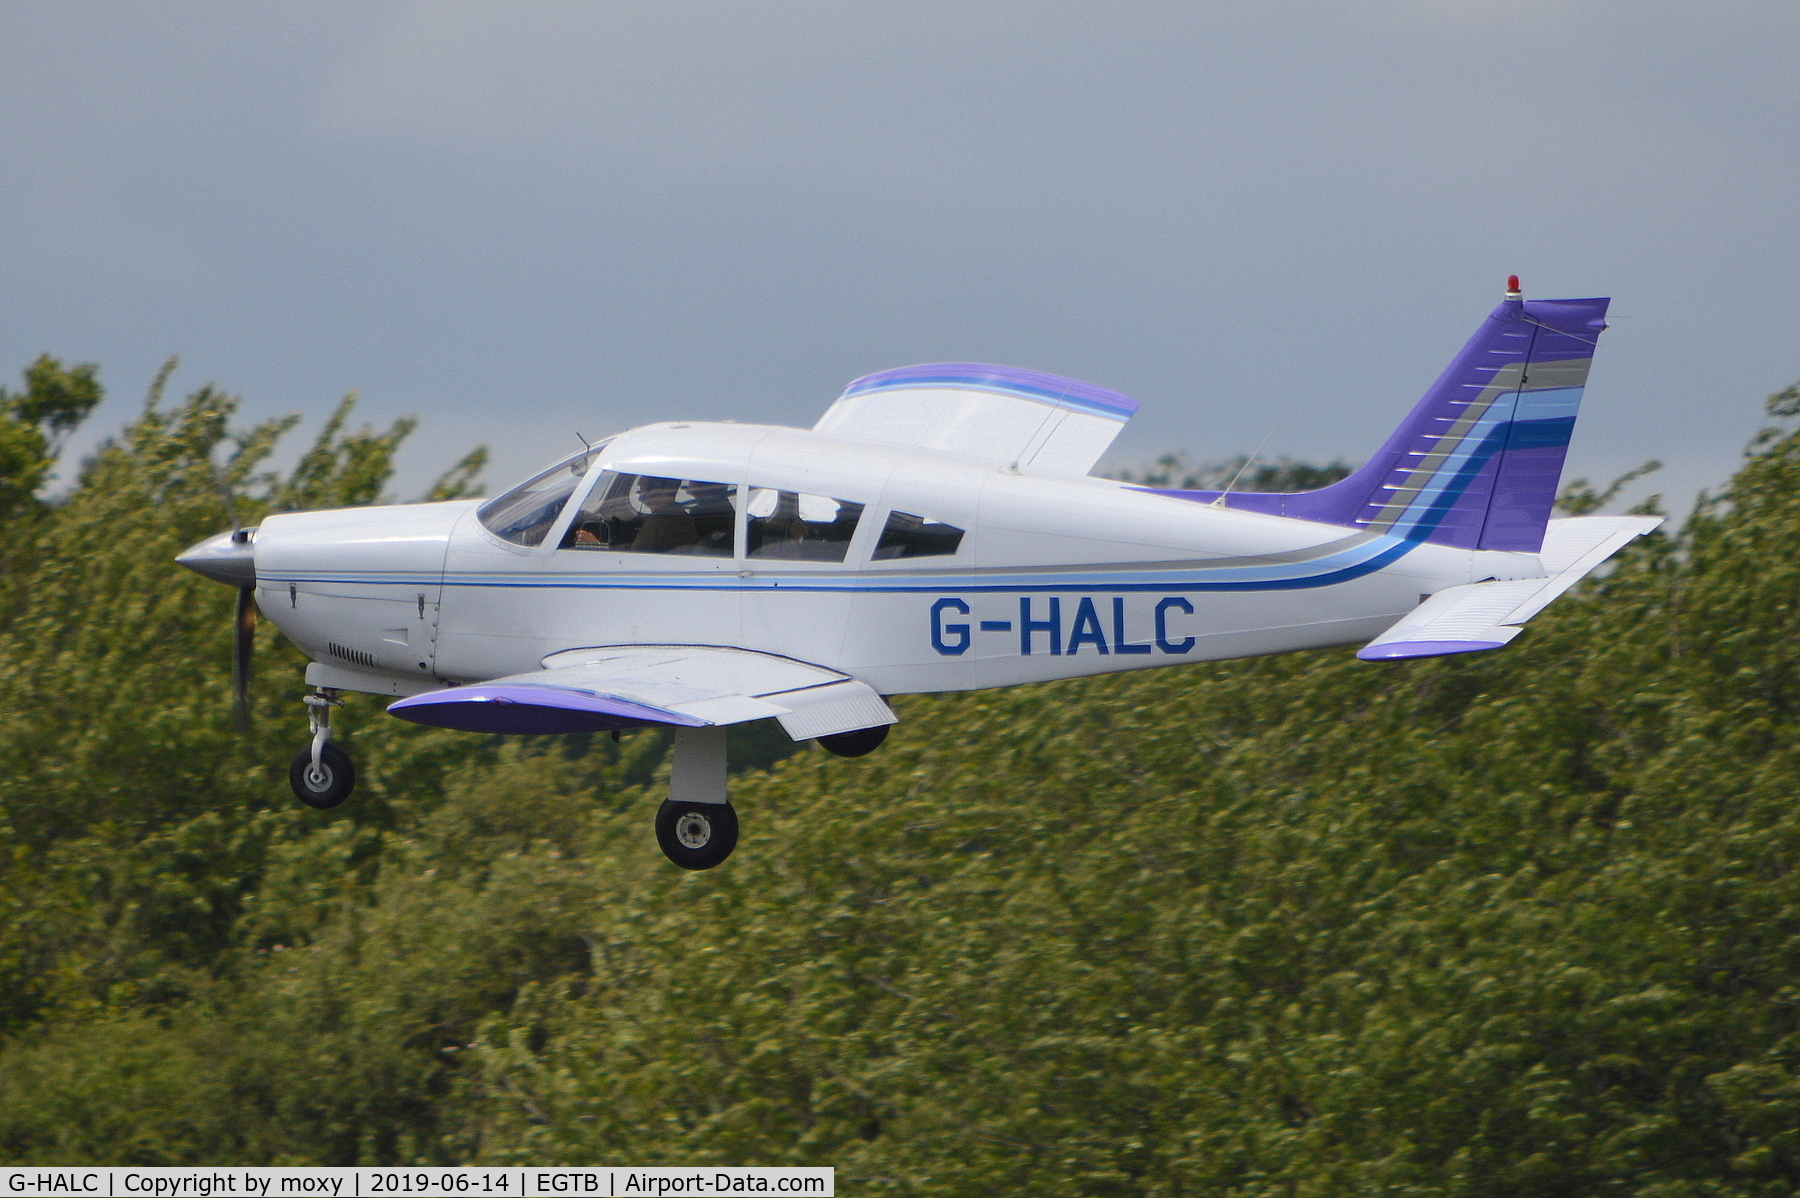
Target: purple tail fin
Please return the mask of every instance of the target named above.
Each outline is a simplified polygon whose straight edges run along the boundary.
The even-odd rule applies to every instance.
[[[1354,474],[1324,489],[1294,494],[1230,493],[1228,507],[1360,528],[1461,548],[1537,552],[1541,546],[1598,335],[1605,327],[1606,298],[1524,301],[1509,293],[1378,452]],[[1218,498],[1217,491],[1164,491],[1207,503]]]

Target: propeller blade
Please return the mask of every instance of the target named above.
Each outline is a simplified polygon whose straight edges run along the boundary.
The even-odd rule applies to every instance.
[[[234,725],[239,732],[247,732],[250,727],[250,687],[252,676],[252,658],[257,613],[253,587],[239,586],[237,590],[234,630],[232,689]]]

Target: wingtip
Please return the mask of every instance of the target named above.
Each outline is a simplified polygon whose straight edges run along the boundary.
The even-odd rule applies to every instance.
[[[1358,650],[1356,656],[1363,661],[1385,661],[1449,655],[1490,650],[1502,647],[1507,642],[1497,641],[1399,641],[1370,645]]]

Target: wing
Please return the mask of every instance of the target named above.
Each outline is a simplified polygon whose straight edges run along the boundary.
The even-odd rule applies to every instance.
[[[1549,521],[1540,557],[1548,578],[1458,585],[1436,593],[1357,653],[1362,660],[1390,660],[1468,652],[1501,647],[1518,634],[1520,626],[1603,562],[1635,536],[1646,534],[1662,523],[1661,517],[1589,517]]]
[[[793,739],[800,740],[897,722],[897,717],[874,690],[839,671],[775,655],[724,647],[629,645],[569,650],[544,659],[544,670],[411,696],[388,706],[389,713],[416,723],[486,733],[545,734],[644,726],[707,727],[775,717]]]
[[[855,380],[814,426],[817,432],[976,456],[1029,474],[1084,477],[1139,406],[1129,397],[1091,384],[1017,368],[971,363],[943,363],[892,369]]]

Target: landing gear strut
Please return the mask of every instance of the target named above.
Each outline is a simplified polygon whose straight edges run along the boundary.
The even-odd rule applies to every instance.
[[[738,819],[728,800],[725,727],[677,728],[669,799],[661,804],[655,822],[658,844],[671,862],[687,870],[706,870],[721,864],[735,848],[738,837]]]
[[[330,741],[330,709],[342,705],[336,690],[320,687],[316,694],[305,696],[312,733],[311,743],[297,753],[290,766],[290,783],[295,794],[304,804],[319,809],[334,808],[343,802],[355,788],[355,768],[349,756]]]

